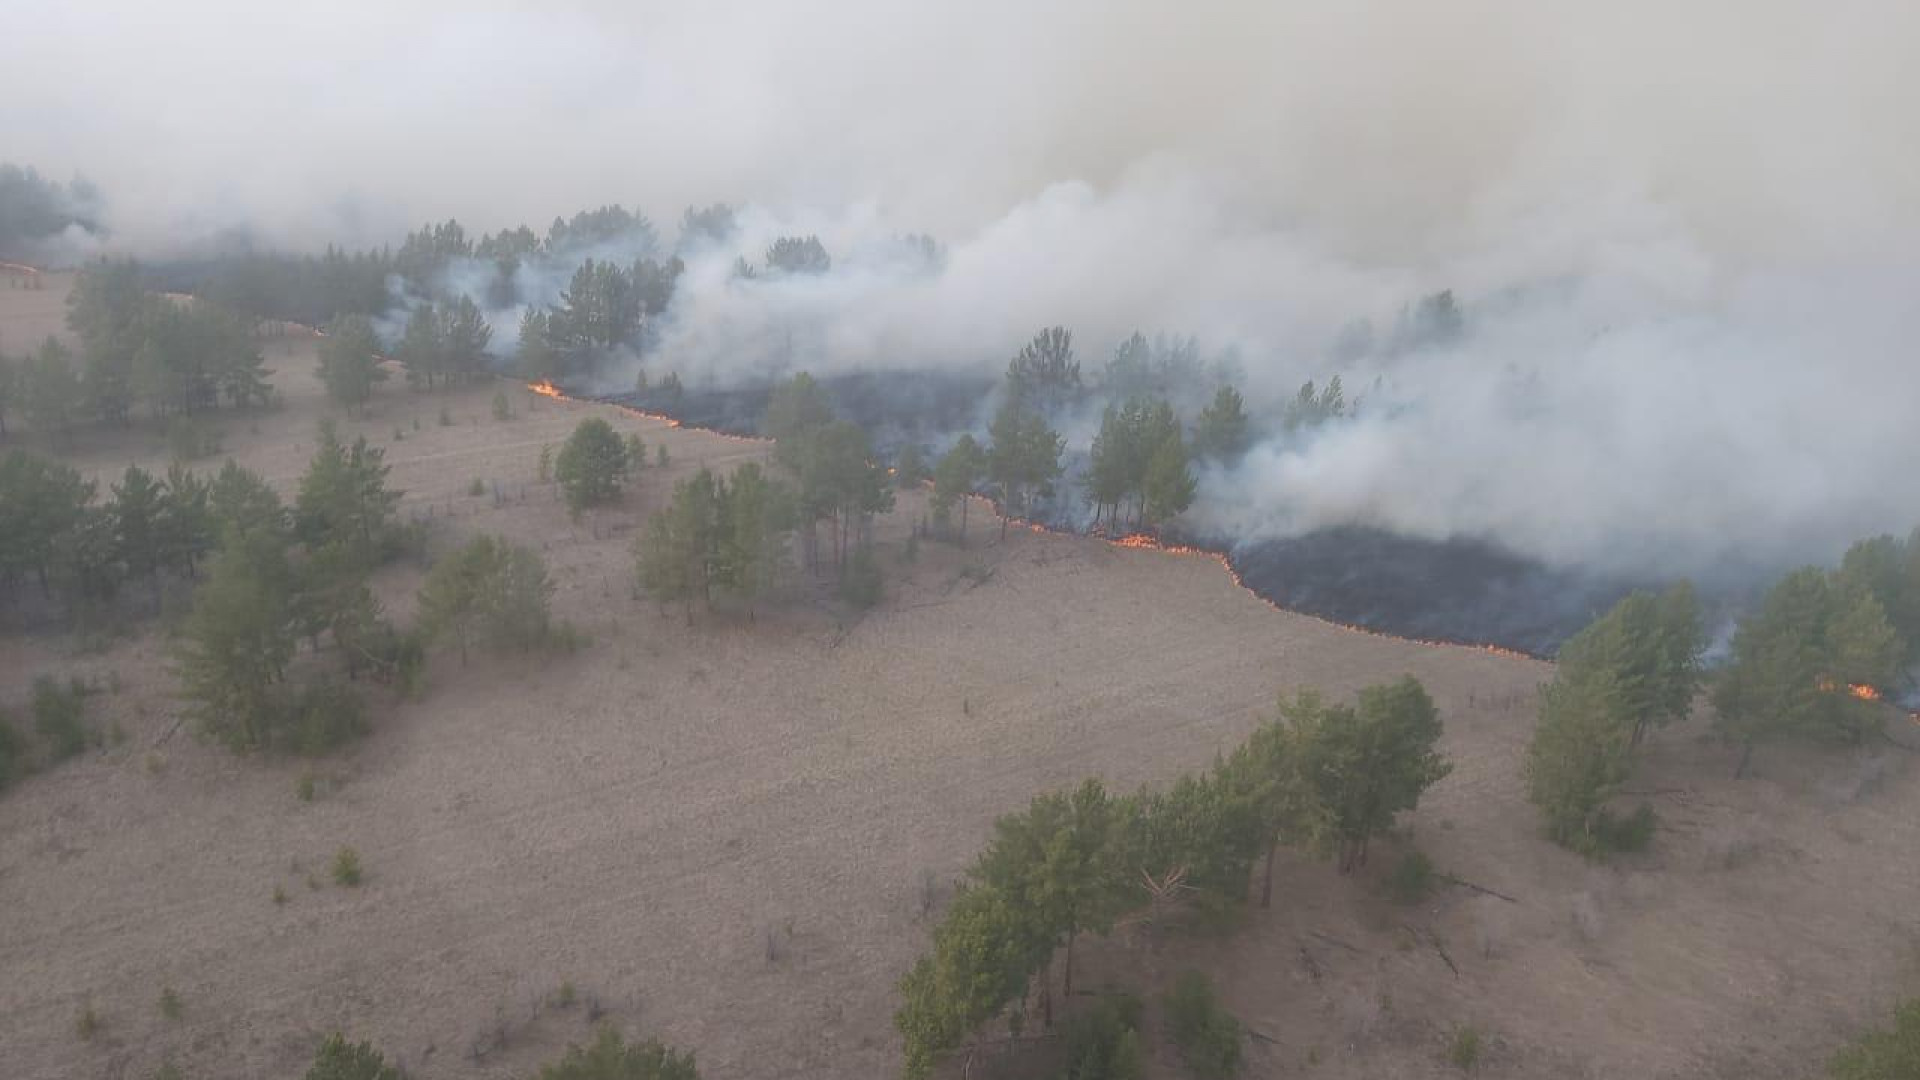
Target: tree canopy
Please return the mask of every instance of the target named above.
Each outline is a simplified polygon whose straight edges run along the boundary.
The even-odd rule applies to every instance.
[[[450,640],[458,647],[464,664],[473,648],[501,651],[530,651],[551,640],[550,599],[554,589],[543,560],[532,549],[512,544],[493,534],[481,534],[434,563],[419,593],[420,628],[430,642]]]
[[[1903,646],[1874,594],[1852,579],[1810,566],[1788,574],[1769,591],[1759,610],[1742,619],[1732,642],[1732,658],[1718,680],[1712,694],[1718,731],[1743,749],[1738,772],[1744,773],[1756,744],[1793,735],[1857,743],[1882,728],[1886,712],[1870,697],[1896,675]]]
[[[587,508],[612,501],[618,497],[629,470],[625,443],[605,419],[595,416],[581,420],[561,449],[555,463],[554,477],[561,487],[571,513],[577,515]]]

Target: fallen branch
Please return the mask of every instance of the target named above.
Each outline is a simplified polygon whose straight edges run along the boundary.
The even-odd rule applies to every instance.
[[[1512,896],[1448,874],[1439,874],[1441,879],[1453,884],[1521,906],[1523,902]]]
[[[1436,932],[1429,928],[1426,933],[1428,939],[1440,957],[1446,964],[1457,980],[1460,976],[1460,972],[1448,953]],[[1410,924],[1408,930],[1415,930]],[[1417,937],[1419,931],[1414,931]]]
[[[1365,950],[1346,942],[1317,931],[1309,931],[1310,935],[1322,941],[1347,950],[1358,955],[1365,955]]]
[[[1279,1040],[1243,1023],[1242,1027],[1249,1037],[1277,1046],[1286,1045]]]
[[[1305,946],[1301,945],[1297,949],[1313,981],[1317,984],[1321,981],[1322,973],[1319,966]]]

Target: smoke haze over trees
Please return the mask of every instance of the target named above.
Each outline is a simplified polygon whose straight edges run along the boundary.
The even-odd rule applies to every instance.
[[[851,0],[826,12],[599,4],[486,15],[435,4],[290,14],[270,29],[193,2],[170,6],[157,47],[158,14],[128,3],[39,12],[44,31],[0,44],[11,154],[55,176],[81,170],[110,194],[115,243],[154,257],[241,235],[261,249],[393,246],[391,258],[440,265],[439,287],[485,308],[496,355],[513,354],[524,306],[559,304],[571,281],[539,275],[535,246],[562,246],[624,270],[682,260],[652,327],[629,336],[691,387],[884,367],[1001,370],[1037,327],[1065,326],[1089,376],[1134,332],[1194,335],[1201,364],[1230,359],[1253,418],[1274,417],[1303,381],[1342,376],[1351,417],[1289,433],[1255,422],[1242,455],[1196,463],[1193,527],[1243,539],[1360,524],[1423,538],[1490,537],[1544,562],[1673,574],[1834,558],[1853,537],[1910,528],[1920,477],[1902,464],[1920,451],[1909,403],[1918,399],[1920,147],[1904,135],[1920,12],[1858,0],[1831,12],[1758,9],[1724,0],[1560,8],[1490,0],[1442,11],[1368,2],[1328,12],[1227,3],[895,6]],[[1074,451],[1098,430],[1100,409],[1053,421]],[[289,115],[293,88],[329,84],[327,108]],[[158,123],[156,84],[203,104]],[[607,387],[632,388],[637,354],[600,371]],[[467,225],[403,243],[407,228],[451,215]],[[600,207],[537,232],[521,226],[571,206]],[[1191,424],[1219,387],[1203,384],[1182,418]]]

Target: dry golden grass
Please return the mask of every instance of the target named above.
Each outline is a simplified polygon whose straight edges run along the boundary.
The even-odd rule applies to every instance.
[[[123,692],[94,699],[130,736],[0,795],[0,1072],[25,1077],[144,1076],[166,1058],[207,1079],[297,1075],[323,1031],[373,1040],[420,1078],[523,1076],[584,1028],[585,1009],[552,1008],[554,989],[569,982],[630,1028],[696,1049],[709,1077],[882,1077],[897,1069],[892,982],[927,941],[920,882],[957,876],[1003,813],[1040,789],[1096,774],[1120,789],[1165,781],[1235,744],[1285,690],[1312,685],[1336,696],[1408,672],[1425,681],[1444,711],[1455,770],[1407,825],[1442,870],[1518,898],[1517,905],[1454,886],[1413,911],[1390,906],[1370,884],[1297,859],[1282,866],[1272,911],[1250,913],[1240,934],[1119,940],[1085,950],[1081,980],[1154,984],[1195,963],[1215,972],[1227,1004],[1263,1036],[1248,1047],[1249,1076],[1443,1076],[1446,1038],[1461,1023],[1484,1032],[1479,1076],[1800,1076],[1915,981],[1920,803],[1905,755],[1890,757],[1872,786],[1839,754],[1766,752],[1758,779],[1732,784],[1729,757],[1688,730],[1664,734],[1641,777],[1666,823],[1651,856],[1596,869],[1541,842],[1518,775],[1540,663],[1364,636],[1272,609],[1234,586],[1213,562],[1018,531],[999,545],[979,512],[966,549],[927,543],[912,567],[898,559],[917,495],[880,526],[890,594],[876,612],[849,622],[808,592],[759,616],[682,620],[630,596],[627,546],[675,475],[762,456],[765,448],[515,391],[516,420],[490,420],[491,388],[422,396],[388,383],[367,416],[341,425],[387,447],[405,514],[442,521],[440,544],[489,530],[541,548],[559,585],[556,608],[594,636],[579,655],[475,662],[436,657],[424,701],[379,709],[375,734],[317,768],[328,780],[312,803],[293,797],[302,762],[235,758],[180,727],[161,642],[151,630],[90,657],[60,638],[0,636],[0,697],[14,701],[33,672],[120,673]],[[592,410],[671,448],[672,469],[647,471],[622,505],[571,524],[551,488],[534,482],[537,454]],[[266,350],[287,403],[279,412],[225,419],[227,451],[291,490],[322,414],[310,342],[275,341]],[[158,432],[89,432],[67,456],[100,476],[164,457]],[[369,871],[357,890],[326,885],[328,860],[349,844]],[[115,1022],[90,1044],[72,1038],[73,1015],[89,1000]],[[383,571],[382,598],[405,615],[418,570]],[[164,985],[194,1006],[175,1024],[151,1008]],[[505,502],[465,494],[473,477],[501,484]],[[0,327],[29,322],[0,290]],[[1180,1075],[1161,1047],[1157,1075]]]

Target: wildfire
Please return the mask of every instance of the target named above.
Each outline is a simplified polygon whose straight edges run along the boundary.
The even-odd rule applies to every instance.
[[[586,400],[611,407],[632,416],[660,423],[670,428],[702,432],[710,436],[742,444],[763,445],[770,444],[773,440],[767,438],[737,434],[703,426],[689,425],[670,414],[655,412],[618,402],[595,399],[577,399],[566,393],[548,379],[526,384],[528,390],[561,401]]]
[[[1855,698],[1864,701],[1875,702],[1883,700],[1883,693],[1872,685],[1857,683],[1848,683],[1845,687],[1846,692]],[[1822,677],[1816,682],[1816,688],[1822,692],[1838,692],[1841,688],[1839,683],[1832,678]]]
[[[1205,548],[1164,543],[1148,533],[1132,533],[1112,538],[1096,532],[1095,537],[1114,547],[1153,551],[1180,556],[1203,557],[1217,562],[1236,585],[1254,596],[1271,609],[1278,611],[1290,610],[1262,595],[1247,584],[1225,553]],[[1340,622],[1320,616],[1311,616],[1325,623],[1354,633],[1436,647],[1464,648],[1513,659],[1543,659],[1525,652],[1488,643],[1464,642],[1404,637],[1362,626]],[[1036,531],[1052,531],[1028,523]]]

